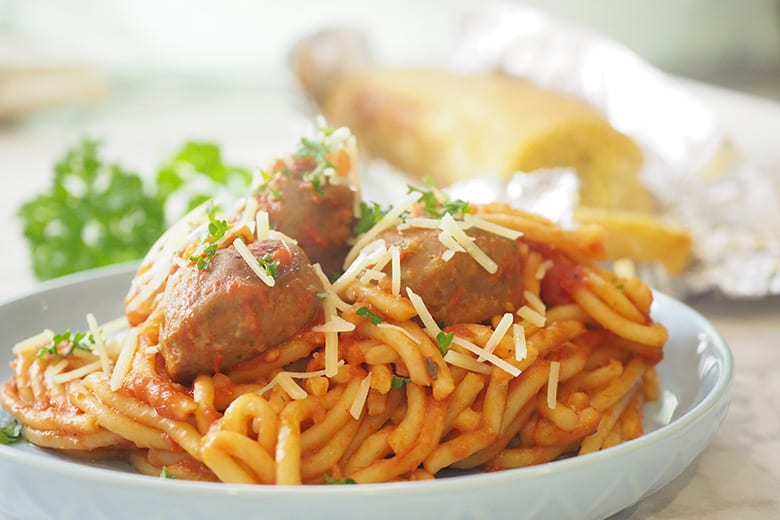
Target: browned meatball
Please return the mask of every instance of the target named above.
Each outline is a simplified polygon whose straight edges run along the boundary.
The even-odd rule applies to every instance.
[[[323,182],[316,187],[302,176],[307,169],[313,167],[311,160],[296,160],[282,173],[276,173],[265,189],[258,194],[257,199],[261,209],[268,212],[271,227],[295,239],[309,257],[312,263],[320,263],[327,276],[341,271],[348,249],[347,240],[351,237],[354,224],[353,208],[356,194],[350,187]]]
[[[160,349],[168,372],[174,381],[186,383],[200,373],[209,373],[228,368],[290,338],[317,316],[322,307],[316,293],[321,290],[321,284],[305,253],[296,245],[286,245],[277,240],[249,243],[249,249],[257,259],[269,253],[279,264],[273,288],[266,285],[249,267],[233,247],[217,250],[208,268],[199,271],[194,265],[181,268],[169,280],[165,293],[164,321],[160,331]]]
[[[515,311],[523,300],[523,260],[518,242],[478,229],[470,229],[467,234],[475,238],[476,245],[498,264],[498,270],[491,275],[468,254],[463,252],[456,253],[448,262],[441,258],[446,249],[438,238],[439,230],[411,228],[401,231],[393,229],[380,235],[388,246],[397,245],[401,246],[401,279],[402,291],[409,287],[421,297],[436,321],[444,326],[465,322],[483,322],[498,314]]]

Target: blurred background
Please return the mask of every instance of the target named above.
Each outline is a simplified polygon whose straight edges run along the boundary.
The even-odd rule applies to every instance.
[[[305,104],[287,64],[288,51],[300,37],[334,24],[361,28],[367,34],[374,60],[387,65],[445,63],[456,36],[459,13],[479,8],[485,0],[399,0],[392,2],[341,0],[317,1],[183,0],[0,0],[0,182],[9,189],[0,190],[0,221],[10,223],[8,254],[18,257],[0,279],[5,294],[28,286],[32,279],[16,214],[19,205],[49,185],[53,162],[84,135],[105,140],[104,154],[139,172],[150,172],[188,138],[217,141],[230,161],[251,166],[260,165],[280,150],[287,149],[308,121]],[[514,0],[589,27],[620,42],[666,72],[772,100],[780,100],[780,0],[546,0]]]

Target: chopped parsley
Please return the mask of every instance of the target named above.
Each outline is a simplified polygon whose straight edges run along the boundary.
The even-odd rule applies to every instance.
[[[329,294],[329,293],[324,291],[322,292],[317,292],[316,295],[319,299],[323,299],[323,300],[328,298]]]
[[[399,389],[405,385],[411,383],[411,378],[398,376],[394,374],[391,381],[391,389]]]
[[[458,199],[451,201],[440,191],[432,189],[421,189],[408,185],[408,193],[418,192],[422,195],[418,202],[423,205],[424,214],[429,217],[436,218],[440,218],[446,214],[450,214],[454,217],[462,217],[472,211],[469,202]]]
[[[200,270],[206,269],[215,255],[218,248],[218,242],[232,226],[224,220],[218,220],[216,217],[216,208],[212,203],[207,210],[209,221],[208,229],[209,235],[206,240],[208,244],[204,246],[203,252],[198,255],[191,256],[189,260],[196,263],[197,268]]]
[[[389,210],[389,208],[383,208],[380,204],[375,202],[369,203],[361,201],[360,206],[360,217],[358,222],[353,229],[355,235],[359,235],[366,232],[379,222]]]
[[[171,473],[169,473],[166,466],[163,466],[161,471],[160,474],[160,478],[167,479],[174,479],[177,477]]]
[[[245,193],[251,181],[250,170],[224,163],[218,144],[207,142],[188,142],[160,166],[156,175],[142,175],[118,163],[106,160],[101,153],[102,142],[91,139],[83,139],[68,149],[56,163],[50,187],[22,204],[18,211],[31,256],[33,271],[37,279],[44,280],[91,268],[142,258],[167,227],[189,210],[218,194],[240,195]],[[195,186],[201,187],[193,193]]]
[[[69,356],[76,350],[80,350],[88,352],[93,352],[91,347],[95,342],[93,335],[82,332],[71,333],[68,328],[65,332],[54,335],[50,344],[41,348],[36,356],[40,358],[48,354],[60,356]],[[63,355],[58,348],[62,343],[68,344],[68,349]]]
[[[377,325],[383,321],[381,316],[375,314],[370,311],[367,306],[363,306],[357,309],[356,314],[361,317],[368,318],[373,325]]]
[[[341,479],[336,479],[332,477],[325,473],[324,479],[327,484],[334,485],[357,484],[355,480],[349,477]]]
[[[22,425],[15,419],[13,419],[0,427],[0,444],[11,444],[19,441],[23,438],[22,433]]]
[[[264,269],[266,274],[272,277],[276,276],[280,262],[277,258],[275,261],[270,253],[266,253],[264,256],[258,259],[258,263],[260,267]]]
[[[293,155],[293,157],[300,158],[311,158],[314,162],[314,168],[302,174],[303,180],[308,181],[317,193],[322,194],[322,187],[325,177],[325,173],[327,169],[335,169],[335,166],[327,157],[334,147],[322,141],[316,141],[302,136],[299,147]],[[327,128],[321,128],[320,131],[326,136],[333,134],[333,129]]]
[[[441,331],[437,334],[436,339],[438,347],[441,352],[442,356],[446,355],[450,345],[454,337],[454,331],[447,333]]]

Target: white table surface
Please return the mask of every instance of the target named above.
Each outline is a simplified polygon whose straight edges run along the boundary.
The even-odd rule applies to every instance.
[[[0,219],[5,229],[0,256],[0,301],[6,301],[35,287],[24,240],[15,214],[19,204],[47,186],[51,176],[51,165],[70,145],[86,134],[106,139],[105,154],[146,172],[189,137],[211,138],[221,143],[228,158],[244,164],[260,164],[291,145],[304,124],[291,102],[274,98],[272,93],[258,91],[181,93],[168,88],[145,92],[136,92],[85,110],[66,109],[34,118],[23,125],[0,127]],[[689,302],[715,324],[732,348],[736,362],[736,377],[731,412],[709,446],[679,478],[638,504],[614,516],[618,519],[689,519],[780,518],[780,318],[780,298],[743,302],[730,301],[714,296],[702,296]],[[692,83],[684,84],[692,90],[721,117],[740,149],[770,174],[780,175],[780,104]]]

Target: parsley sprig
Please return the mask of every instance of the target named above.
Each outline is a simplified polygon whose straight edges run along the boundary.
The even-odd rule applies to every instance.
[[[93,335],[82,332],[77,332],[73,333],[67,328],[65,332],[54,335],[50,344],[41,348],[37,353],[37,357],[42,357],[48,354],[56,355],[61,357],[72,355],[75,350],[80,350],[88,352],[92,352],[92,346],[95,342]],[[64,354],[60,352],[59,347],[62,343],[68,344],[68,349]]]
[[[335,169],[335,165],[328,159],[328,155],[332,150],[334,146],[326,144],[324,141],[317,141],[304,137],[300,141],[299,147],[293,155],[295,158],[311,158],[315,164],[314,168],[304,173],[302,178],[306,181],[310,182],[315,191],[320,194],[323,194],[322,186],[325,179],[325,171],[328,169]],[[325,136],[329,135],[334,131],[329,128],[320,128]]]
[[[173,474],[169,472],[166,466],[163,466],[160,473],[160,478],[165,479],[173,479],[177,478]]]
[[[459,199],[451,200],[443,193],[432,188],[427,189],[423,189],[408,185],[408,193],[418,192],[422,194],[418,202],[422,204],[425,215],[434,218],[440,218],[447,214],[461,218],[472,211],[469,202]]]
[[[17,442],[23,438],[22,433],[22,425],[15,419],[13,419],[0,427],[0,444],[11,444]]]
[[[265,270],[265,272],[268,276],[272,277],[276,276],[280,263],[280,259],[274,259],[270,253],[266,253],[264,256],[258,259],[258,263],[261,268]]]
[[[209,235],[206,240],[207,244],[205,245],[202,254],[190,256],[189,260],[196,263],[197,268],[200,270],[206,269],[215,255],[218,248],[218,242],[232,226],[224,220],[217,220],[216,215],[217,208],[213,205],[208,205],[207,214],[209,219],[208,230]]]
[[[366,232],[379,222],[389,210],[391,208],[383,208],[379,203],[375,202],[368,203],[361,201],[360,206],[360,217],[353,230],[355,235],[359,235]]]

